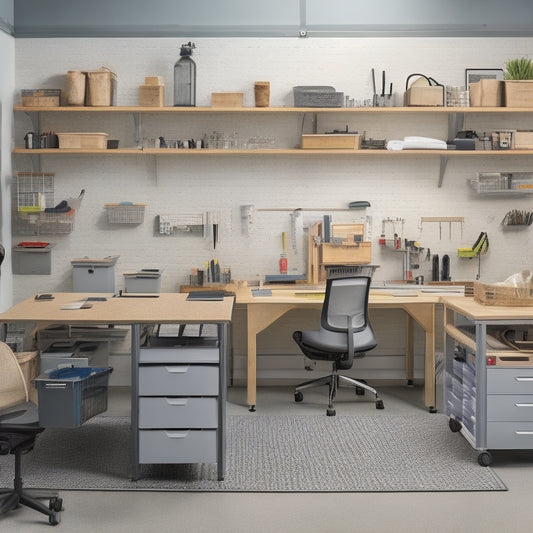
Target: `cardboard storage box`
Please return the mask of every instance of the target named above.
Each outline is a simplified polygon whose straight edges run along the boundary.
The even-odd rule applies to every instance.
[[[363,264],[371,262],[371,242],[360,242],[362,243],[346,244],[339,245],[327,243],[322,243],[321,248],[321,259],[320,263],[324,265],[329,264]]]
[[[533,107],[533,80],[504,80],[504,99],[506,107]]]
[[[243,93],[235,92],[224,92],[222,93],[211,93],[211,107],[243,107]]]
[[[107,143],[108,133],[77,133],[58,133],[59,145],[59,149],[107,149]]]
[[[406,89],[404,97],[404,102],[406,106],[444,106],[444,86],[416,86]]]
[[[362,140],[360,135],[350,134],[303,134],[301,140],[301,149],[360,149]]]
[[[142,107],[164,107],[164,85],[161,76],[149,76],[145,78],[145,83],[139,87],[139,105]]]
[[[501,107],[503,104],[503,82],[498,80],[488,79],[483,79],[478,82],[472,83],[469,86],[470,100],[470,106],[475,107]]]
[[[528,131],[524,130],[519,130],[514,133],[514,148],[517,149],[533,150],[533,131],[529,130]]]

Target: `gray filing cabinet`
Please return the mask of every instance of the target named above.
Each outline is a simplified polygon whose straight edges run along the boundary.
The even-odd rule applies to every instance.
[[[166,338],[154,339],[148,347],[138,347],[138,363],[136,369],[136,393],[134,399],[132,393],[132,429],[134,433],[134,479],[139,477],[138,465],[149,464],[217,463],[218,480],[222,480],[224,476],[225,450],[225,327],[222,323],[219,327],[219,338],[201,342],[195,345],[180,344],[178,339]]]
[[[449,426],[452,431],[460,431],[475,449],[479,451],[478,462],[487,467],[492,461],[491,450],[533,449],[533,370],[531,354],[493,349],[487,342],[487,327],[501,327],[530,328],[531,320],[468,320],[459,313],[448,310],[445,327],[446,331],[446,350],[445,397],[446,413],[449,417]]]

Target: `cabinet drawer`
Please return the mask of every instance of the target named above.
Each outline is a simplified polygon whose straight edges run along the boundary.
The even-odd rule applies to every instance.
[[[533,422],[489,422],[487,425],[487,448],[492,449],[533,449]]]
[[[219,370],[217,365],[183,365],[170,364],[166,365],[153,365],[141,366],[139,369],[139,396],[190,396],[188,395],[200,396],[204,395],[217,396],[219,391]]]
[[[161,463],[190,463],[217,462],[217,430],[139,430],[139,463],[150,463],[154,464]]]
[[[487,396],[487,421],[529,421],[533,422],[533,395],[516,395],[495,394]]]
[[[533,368],[487,368],[487,394],[497,393],[518,394],[533,394]]]
[[[140,353],[140,363],[218,363],[220,359],[219,348],[214,346],[173,346],[169,347],[141,348]]]
[[[139,427],[143,429],[147,428],[218,428],[217,403],[217,398],[187,398],[165,397],[141,397],[139,400]]]

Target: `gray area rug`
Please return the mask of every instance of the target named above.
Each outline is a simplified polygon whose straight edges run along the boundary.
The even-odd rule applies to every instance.
[[[60,429],[50,428],[41,434],[33,451],[23,457],[24,486],[30,488],[122,490],[285,492],[365,492],[432,491],[491,491],[508,490],[491,468],[478,466],[475,452],[461,435],[450,432],[445,415],[428,413],[416,416],[263,416],[259,415],[227,416],[227,460],[225,481],[217,481],[216,465],[143,465],[141,479],[134,483],[129,479],[130,437],[129,418],[96,417],[78,428]],[[0,456],[0,486],[11,486],[13,457]]]

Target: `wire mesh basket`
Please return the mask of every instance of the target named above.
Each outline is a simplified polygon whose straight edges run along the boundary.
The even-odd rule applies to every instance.
[[[104,206],[106,210],[108,223],[115,224],[141,224],[144,220],[145,204],[105,204]]]
[[[50,234],[69,234],[74,230],[75,212],[80,206],[84,191],[76,198],[69,199],[66,203],[71,209],[65,212],[54,211],[54,183],[55,173],[39,172],[18,172],[14,179],[14,186],[12,190],[12,221],[13,233],[17,235],[29,235],[34,236]]]

